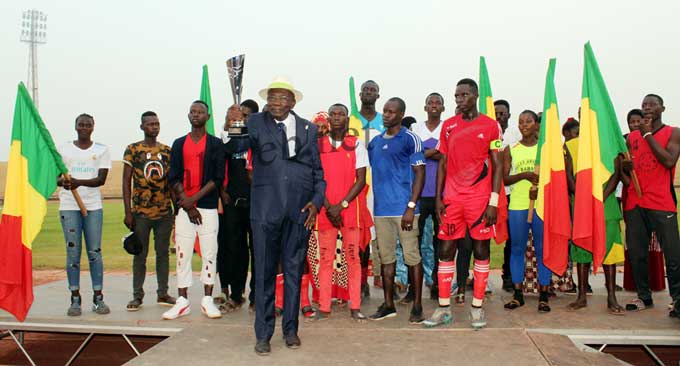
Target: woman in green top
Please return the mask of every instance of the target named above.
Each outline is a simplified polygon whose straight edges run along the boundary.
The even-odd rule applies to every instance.
[[[538,312],[550,312],[548,303],[551,272],[543,265],[543,221],[533,212],[533,219],[531,223],[527,222],[530,201],[536,199],[537,193],[538,176],[534,171],[537,148],[537,139],[539,127],[538,117],[533,111],[525,110],[520,114],[518,126],[522,136],[521,142],[504,151],[504,185],[512,187],[508,209],[509,228],[512,245],[511,250],[510,267],[514,290],[513,299],[503,306],[510,311],[524,305],[522,287],[525,271],[525,256],[530,228],[532,230],[538,267],[538,278],[540,289]]]

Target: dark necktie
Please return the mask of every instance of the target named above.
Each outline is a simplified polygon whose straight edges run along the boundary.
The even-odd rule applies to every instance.
[[[277,131],[279,132],[282,144],[283,152],[283,156],[286,160],[289,156],[289,153],[287,140],[286,125],[282,122],[278,122],[277,125]]]

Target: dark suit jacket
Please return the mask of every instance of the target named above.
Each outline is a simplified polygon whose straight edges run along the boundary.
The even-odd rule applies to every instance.
[[[284,157],[284,147],[274,120],[269,112],[250,114],[247,124],[248,128],[248,138],[232,138],[224,147],[228,154],[252,148],[253,178],[251,188],[251,207],[250,216],[251,220],[272,223],[279,223],[286,217],[294,222],[303,223],[308,214],[300,211],[310,200],[319,210],[323,204],[326,185],[320,160],[317,139],[317,126],[291,112],[296,118],[296,139],[295,156],[290,158]]]
[[[225,169],[226,161],[222,141],[218,138],[208,134],[206,142],[206,149],[204,157],[203,174],[201,187],[205,186],[210,180],[214,181],[216,188],[200,199],[197,203],[197,207],[208,209],[216,209],[218,206],[219,190],[223,183],[225,174]],[[183,183],[184,177],[184,172],[183,149],[185,140],[189,136],[185,135],[175,140],[172,145],[170,164],[170,168],[168,174],[168,181],[171,188],[177,183]]]

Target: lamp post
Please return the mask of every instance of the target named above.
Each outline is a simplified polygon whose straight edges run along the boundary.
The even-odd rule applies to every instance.
[[[38,95],[38,74],[37,45],[46,43],[47,33],[47,15],[41,11],[35,10],[28,10],[23,12],[22,17],[21,42],[29,44],[29,52],[28,71],[27,84],[32,93],[34,103],[37,109],[39,100]]]

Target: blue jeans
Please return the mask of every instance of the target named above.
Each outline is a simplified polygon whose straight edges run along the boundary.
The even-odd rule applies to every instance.
[[[423,231],[422,240],[420,244],[420,252],[422,260],[423,272],[423,276],[427,285],[432,285],[432,273],[434,265],[433,231],[432,219],[428,218],[425,223],[425,226],[418,229]],[[408,269],[404,262],[403,251],[399,240],[396,250],[397,263],[396,261],[396,280],[403,284],[409,284],[408,277]]]
[[[60,211],[60,218],[66,244],[66,268],[69,287],[69,290],[75,291],[80,289],[80,267],[82,247],[82,237],[85,236],[86,250],[88,259],[93,290],[97,291],[102,290],[103,284],[103,264],[101,252],[101,244],[103,217],[103,213],[102,209],[88,211],[88,215],[83,217],[79,210],[70,210]]]
[[[532,223],[527,223],[528,214],[528,210],[509,210],[508,214],[509,228],[511,240],[511,246],[510,269],[513,284],[521,284],[524,280],[526,256],[526,250],[527,246],[529,229],[531,228],[533,234],[535,254],[537,261],[538,283],[542,286],[546,286],[550,284],[552,272],[543,264],[543,222],[534,211]]]
[[[403,251],[400,240],[397,239],[397,244],[395,253],[397,258],[395,270],[395,281],[405,285],[408,284],[408,270],[405,264],[404,260]]]

